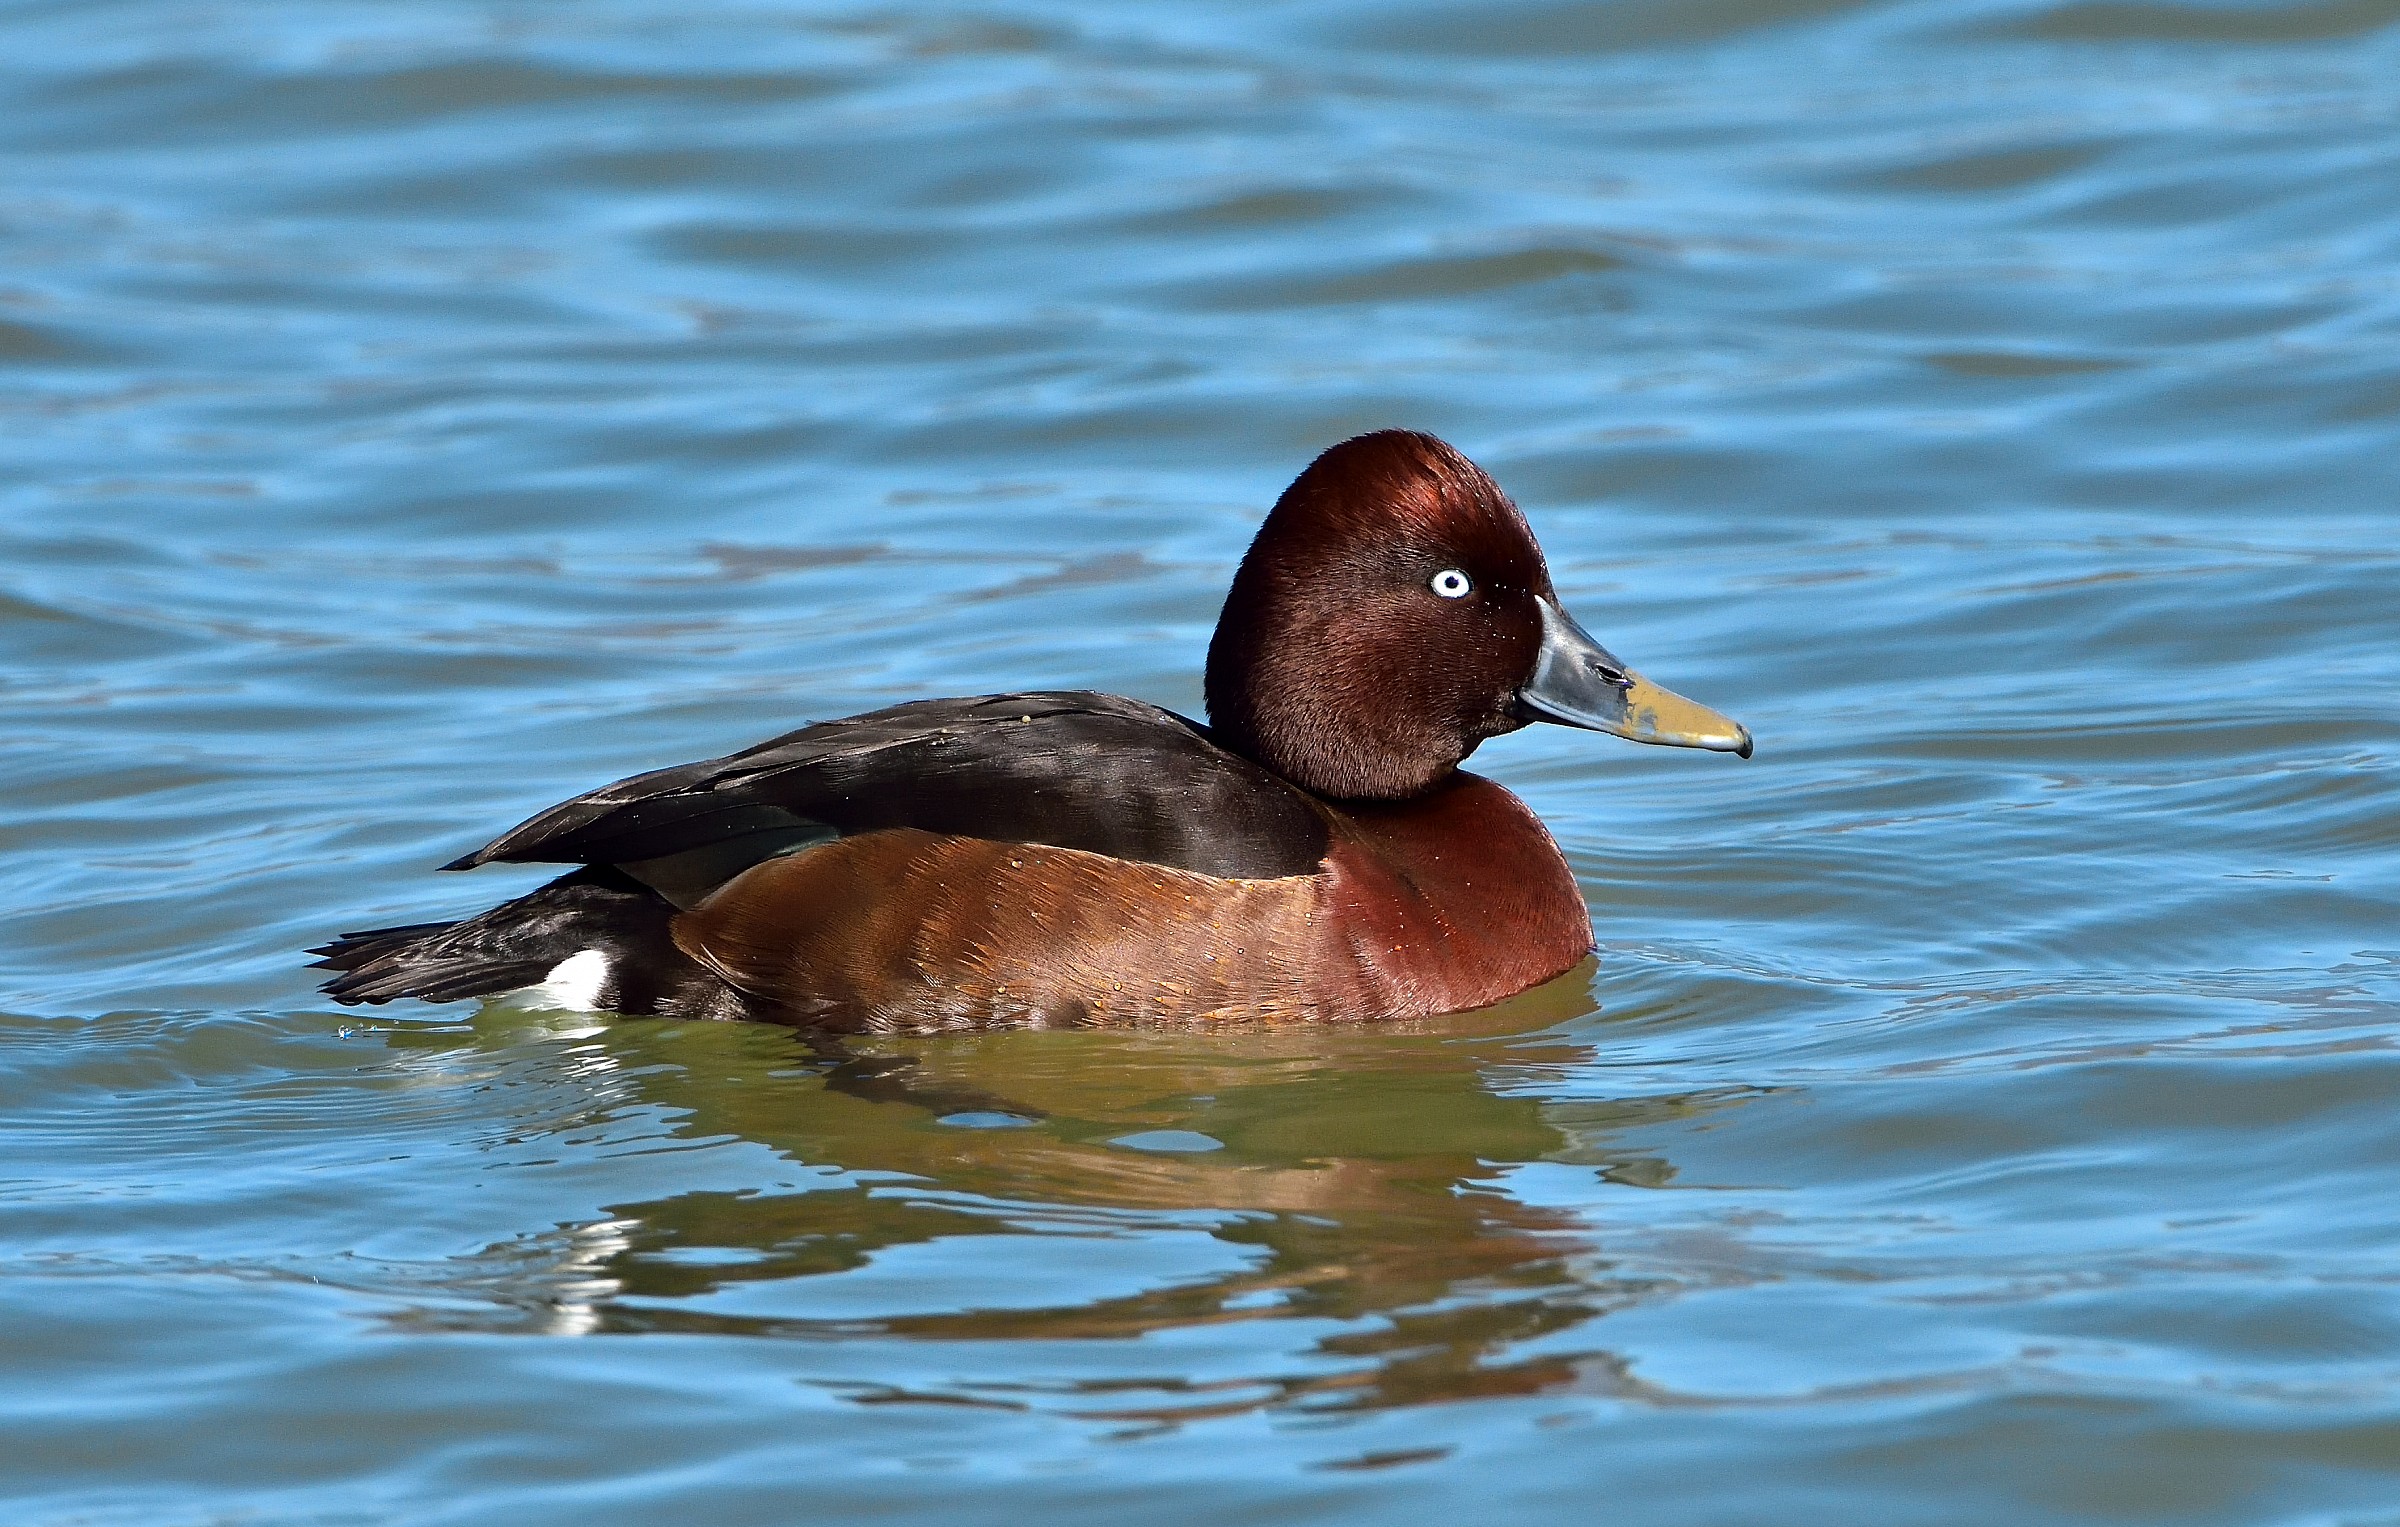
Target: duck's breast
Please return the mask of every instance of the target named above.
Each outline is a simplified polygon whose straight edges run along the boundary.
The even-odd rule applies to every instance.
[[[1396,804],[1355,806],[1338,814],[1328,856],[1317,986],[1338,987],[1343,965],[1354,966],[1385,1008],[1398,1015],[1427,1015],[1484,1006],[1562,974],[1589,955],[1594,944],[1589,912],[1564,856],[1539,819],[1508,790],[1463,771],[1428,796]]]

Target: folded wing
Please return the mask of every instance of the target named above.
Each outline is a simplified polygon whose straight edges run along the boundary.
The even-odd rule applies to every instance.
[[[916,702],[804,728],[724,757],[636,775],[555,806],[444,868],[462,870],[493,862],[618,864],[685,906],[750,865],[822,841],[889,828],[1069,848],[1233,879],[1313,874],[1327,847],[1325,822],[1307,796],[1260,766],[1218,747],[1196,723],[1142,702],[1091,692],[1046,692]]]

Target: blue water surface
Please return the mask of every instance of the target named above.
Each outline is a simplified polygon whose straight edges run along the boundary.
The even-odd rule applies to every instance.
[[[956,1522],[2400,1525],[2400,4],[2393,0],[1458,0],[790,6],[722,0],[7,0],[0,13],[0,1518],[14,1525]],[[1598,962],[1500,1009],[1403,1029],[1009,1033],[813,1047],[787,1030],[489,1008],[329,1008],[295,951],[338,930],[472,912],[538,876],[428,871],[545,804],[608,779],[911,696],[1095,686],[1190,710],[1223,585],[1266,504],[1327,443],[1388,424],[1445,434],[1526,505],[1568,601],[1615,651],[1757,732],[1749,764],[1540,727],[1477,755],[1553,824],[1594,909]]]

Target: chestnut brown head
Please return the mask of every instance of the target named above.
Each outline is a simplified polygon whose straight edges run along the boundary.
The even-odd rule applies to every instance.
[[[1337,799],[1405,799],[1439,783],[1484,740],[1540,719],[1605,730],[1638,740],[1750,753],[1750,735],[1737,724],[1643,681],[1581,631],[1556,602],[1545,561],[1521,512],[1489,476],[1444,442],[1422,433],[1392,430],[1355,437],[1324,452],[1286,490],[1265,520],[1235,577],[1209,651],[1205,698],[1219,740],[1312,791]]]

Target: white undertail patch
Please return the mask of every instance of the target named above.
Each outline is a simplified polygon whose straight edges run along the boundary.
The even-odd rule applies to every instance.
[[[598,1011],[610,974],[609,959],[603,951],[593,948],[579,951],[556,964],[541,984],[524,990],[519,996],[524,1005],[582,1011]]]

